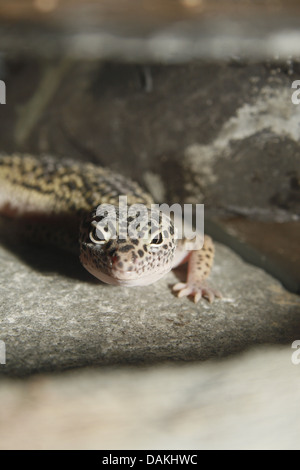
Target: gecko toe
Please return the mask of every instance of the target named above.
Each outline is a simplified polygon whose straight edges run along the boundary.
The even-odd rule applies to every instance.
[[[185,283],[178,283],[174,285],[172,289],[174,290],[172,291],[178,291],[183,289],[187,286],[186,285]]]
[[[192,283],[186,282],[188,283],[178,283],[173,286],[173,291],[177,292],[177,295],[179,298],[187,296],[192,296],[195,304],[199,302],[202,297],[206,299],[210,304],[217,298],[222,298],[221,293],[217,290],[209,286],[204,283]]]
[[[189,287],[185,287],[185,288],[180,290],[178,294],[178,297],[182,297],[191,295],[193,292],[191,288]]]

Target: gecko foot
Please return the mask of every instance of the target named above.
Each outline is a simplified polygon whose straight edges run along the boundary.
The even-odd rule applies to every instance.
[[[203,297],[207,299],[211,304],[215,298],[222,298],[221,293],[217,290],[209,286],[205,282],[194,283],[190,283],[178,283],[173,286],[173,291],[178,292],[178,297],[190,296],[194,296],[194,302],[196,303]]]

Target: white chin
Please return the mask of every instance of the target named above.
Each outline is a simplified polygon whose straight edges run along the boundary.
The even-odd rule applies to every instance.
[[[85,269],[98,279],[105,283],[113,285],[118,285],[130,287],[139,286],[144,286],[149,285],[155,282],[162,277],[168,272],[169,272],[171,268],[166,270],[162,272],[151,273],[143,275],[139,277],[133,277],[137,275],[131,272],[127,273],[119,274],[120,277],[116,277],[108,275],[87,265],[84,265]]]

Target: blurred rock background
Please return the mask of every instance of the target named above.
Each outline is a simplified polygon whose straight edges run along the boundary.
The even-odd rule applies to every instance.
[[[6,342],[7,360],[1,367],[0,448],[283,448],[299,448],[297,436],[299,410],[297,403],[298,368],[291,363],[291,343],[300,338],[299,304],[300,106],[292,103],[292,82],[300,78],[299,47],[300,6],[297,1],[276,2],[180,0],[148,1],[15,0],[0,3],[0,78],[6,82],[8,104],[0,106],[1,152],[51,153],[57,156],[89,161],[105,165],[140,182],[160,202],[205,203],[206,229],[219,243],[212,281],[223,293],[225,299],[210,306],[203,302],[195,306],[187,299],[178,301],[168,289],[182,273],[172,273],[161,282],[144,289],[115,289],[94,283],[74,259],[2,240],[0,284],[1,296],[0,339]],[[97,370],[55,375],[60,371],[89,366]],[[22,425],[13,418],[17,409],[21,409]],[[273,343],[273,348],[256,350],[255,346]],[[66,401],[65,428],[61,431],[63,411]],[[93,400],[86,402],[86,389],[91,390]],[[182,376],[188,377],[186,386],[181,387]],[[84,431],[74,432],[83,421]],[[191,393],[195,400],[187,409]],[[43,424],[51,415],[51,426]],[[82,403],[83,414],[76,412]],[[131,420],[138,412],[140,420]]]

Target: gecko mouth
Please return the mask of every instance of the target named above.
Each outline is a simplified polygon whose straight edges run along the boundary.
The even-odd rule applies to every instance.
[[[140,286],[147,285],[151,284],[166,274],[171,268],[167,268],[159,272],[155,272],[144,273],[140,274],[134,271],[129,271],[113,270],[109,273],[106,273],[87,264],[83,266],[94,276],[103,282],[113,285],[132,286]]]
[[[113,284],[128,286],[140,286],[147,285],[151,284],[165,275],[168,270],[162,270],[164,271],[151,272],[139,274],[137,272],[129,271],[121,271],[113,272],[110,277],[112,285]]]

